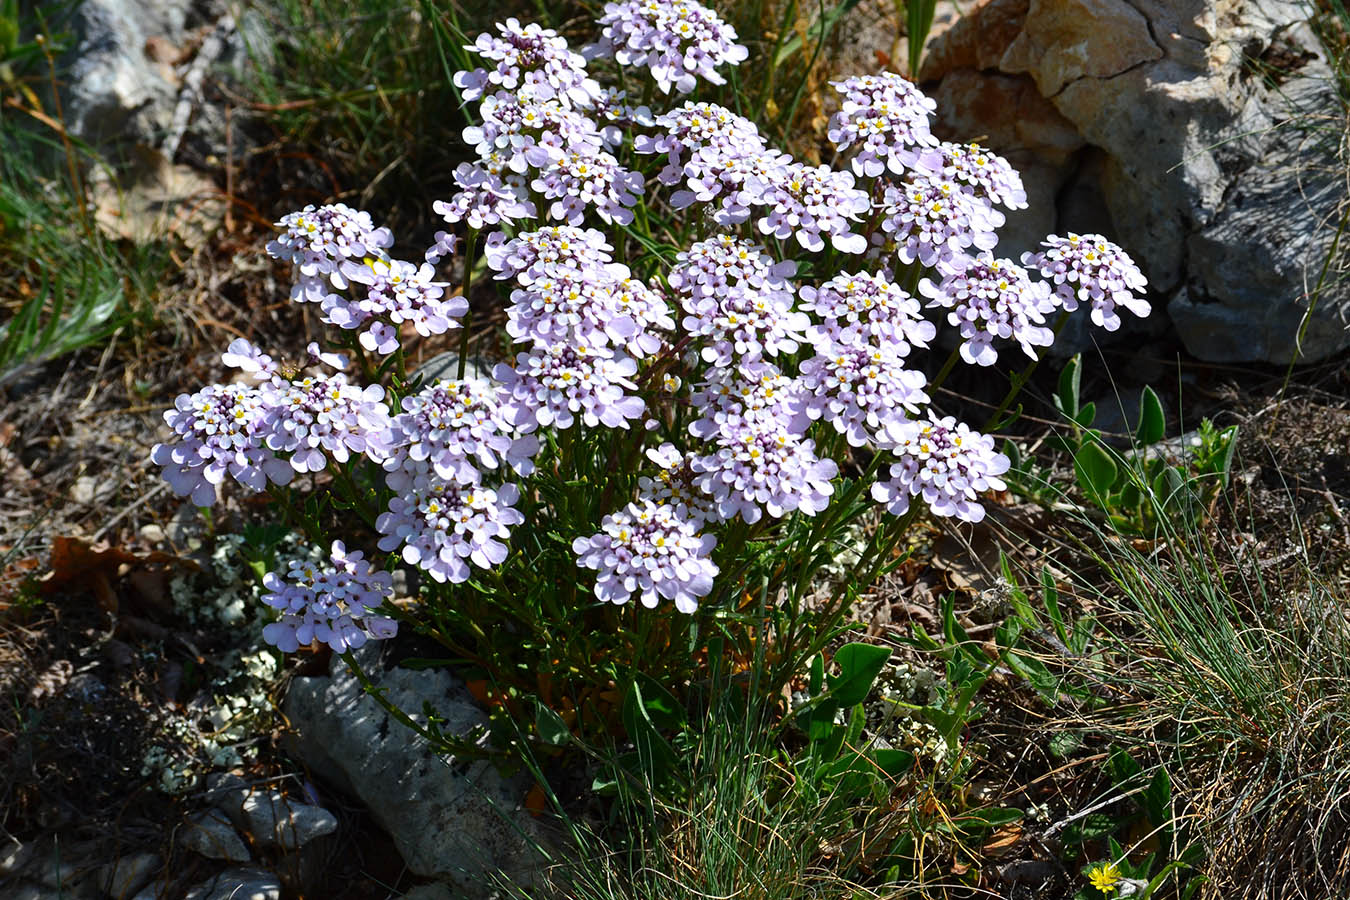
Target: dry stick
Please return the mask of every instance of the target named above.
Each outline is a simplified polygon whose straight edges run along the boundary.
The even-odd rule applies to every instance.
[[[226,13],[217,23],[214,29],[204,40],[183,78],[183,82],[166,137],[161,146],[161,152],[167,162],[172,163],[186,132],[192,112],[202,101],[202,84],[207,70],[223,53],[226,46],[225,35],[234,29],[233,17]]]
[[[118,523],[132,512],[160,494],[170,486],[166,482],[162,482],[145,494],[131,503],[94,533],[90,542],[97,542]]]

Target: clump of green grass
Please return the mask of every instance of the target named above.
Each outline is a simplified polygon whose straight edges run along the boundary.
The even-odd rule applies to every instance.
[[[159,247],[114,240],[98,229],[84,173],[101,164],[94,152],[65,133],[58,102],[50,111],[43,109],[34,86],[41,87],[44,77],[52,82],[59,77],[55,61],[59,41],[49,37],[18,44],[19,25],[14,3],[0,10],[0,71],[5,77],[0,96],[6,110],[0,117],[0,271],[7,274],[0,282],[0,387],[46,361],[107,340],[115,331],[152,316],[153,300],[168,257]]]
[[[330,173],[333,191],[360,206],[428,217],[429,199],[452,193],[454,166],[468,156],[460,134],[467,121],[450,74],[472,67],[462,45],[468,42],[445,9],[427,0],[285,0],[255,7],[275,42],[266,65],[254,66],[249,90],[263,119],[291,151],[312,155]],[[533,11],[525,2],[506,2],[457,12],[459,20],[485,30],[496,20]]]
[[[1086,721],[1114,741],[1149,746],[1169,775],[1177,806],[1177,830],[1192,836],[1206,856],[1200,865],[1204,895],[1230,899],[1343,897],[1350,888],[1350,681],[1350,617],[1342,587],[1323,576],[1297,520],[1290,523],[1297,550],[1275,559],[1262,558],[1258,542],[1216,532],[1211,523],[1165,523],[1154,541],[1126,541],[1085,519],[1090,536],[1081,544],[1106,580],[1079,579],[1079,590],[1098,607],[1112,610],[1115,623],[1094,659],[1066,660],[1071,671],[1078,665],[1094,684],[1108,683],[1128,702],[1086,715]]]

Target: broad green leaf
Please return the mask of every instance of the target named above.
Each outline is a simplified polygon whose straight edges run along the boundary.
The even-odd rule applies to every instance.
[[[844,707],[849,707],[864,701],[873,682],[891,655],[891,649],[863,643],[851,643],[843,646],[834,654],[834,661],[840,670],[840,675],[828,678],[834,701]]]
[[[983,810],[970,811],[956,820],[960,823],[966,823],[971,822],[990,827],[997,827],[1019,821],[1023,818],[1023,811],[1013,808],[995,808]]]
[[[546,744],[552,746],[561,746],[569,742],[572,736],[570,729],[558,713],[543,703],[538,703],[536,713],[536,730],[541,740]]]
[[[1165,434],[1165,415],[1160,399],[1150,386],[1145,386],[1141,394],[1140,418],[1135,436],[1136,441],[1139,446],[1146,446],[1154,444],[1162,440]]]
[[[877,766],[889,777],[896,778],[909,771],[913,768],[916,761],[915,755],[909,751],[886,748],[878,748],[872,752]]]
[[[1103,500],[1118,475],[1117,465],[1108,452],[1097,441],[1090,441],[1083,446],[1074,457],[1074,468],[1080,488],[1092,498],[1099,501]]]
[[[676,731],[683,729],[687,723],[685,711],[673,693],[650,676],[639,672],[636,681],[641,684],[643,703],[649,717],[658,729]]]
[[[1052,574],[1048,566],[1042,568],[1041,578],[1043,590],[1043,601],[1055,631],[1061,642],[1068,644],[1068,635],[1063,615],[1059,603],[1059,594]]]

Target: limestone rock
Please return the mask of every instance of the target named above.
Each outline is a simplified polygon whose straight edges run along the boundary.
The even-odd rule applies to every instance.
[[[1152,39],[1147,21],[1141,13],[1123,0],[1032,0],[1021,28],[1000,60],[999,68],[1006,72],[1031,74],[1043,96],[1053,97],[1072,82],[1085,78],[1110,78],[1163,56],[1163,51]]]
[[[1294,0],[984,0],[932,44],[924,71],[925,88],[938,102],[937,132],[950,140],[986,135],[985,142],[1022,171],[1032,208],[1009,218],[998,249],[1014,257],[1045,233],[1101,231],[1128,250],[1149,278],[1156,310],[1165,309],[1178,336],[1192,353],[1205,360],[1288,362],[1297,350],[1298,332],[1335,233],[1344,190],[1331,171],[1335,153],[1313,145],[1311,123],[1340,113],[1330,72],[1304,20],[1308,9]],[[1350,280],[1338,276],[1343,260],[1334,263],[1309,321],[1300,359],[1314,361],[1350,346]],[[1274,85],[1254,74],[1253,61],[1270,54],[1280,60],[1282,84]],[[1089,339],[1086,329],[1070,326],[1055,347],[1071,353]],[[1098,340],[1129,338],[1129,329],[1115,335],[1092,334]],[[1157,312],[1154,326],[1170,324]]]
[[[317,774],[358,797],[394,841],[410,870],[416,874],[447,879],[467,897],[486,896],[489,876],[500,869],[524,884],[537,859],[524,835],[541,838],[536,823],[520,807],[529,784],[520,777],[504,777],[487,761],[463,761],[435,756],[420,738],[392,718],[362,688],[342,661],[335,657],[330,677],[297,678],[291,685],[283,709],[295,732],[290,750]],[[364,667],[392,703],[420,721],[427,702],[443,720],[440,726],[449,734],[469,735],[488,721],[462,683],[445,670],[381,670],[377,649],[361,653]]]
[[[180,0],[85,0],[76,6],[71,23],[76,42],[71,52],[67,96],[63,107],[70,132],[95,145],[130,137],[135,142],[151,142],[169,127],[178,86],[176,74],[165,53],[146,52],[156,44],[148,38],[159,37],[163,45],[176,45],[184,39],[188,5]]]

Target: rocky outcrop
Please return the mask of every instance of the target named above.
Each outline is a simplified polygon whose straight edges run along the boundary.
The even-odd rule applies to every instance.
[[[445,879],[466,897],[487,896],[495,873],[505,871],[516,884],[529,884],[530,872],[539,861],[532,848],[544,840],[537,824],[520,806],[530,784],[524,778],[503,776],[488,760],[464,761],[436,756],[422,739],[390,716],[376,700],[366,694],[341,659],[334,657],[330,677],[297,678],[290,686],[283,708],[294,734],[289,748],[317,775],[358,798],[391,837],[412,873]],[[485,726],[488,719],[461,682],[444,670],[381,669],[378,652],[369,647],[361,653],[362,663],[392,704],[422,722],[427,704],[435,711],[444,734],[469,735]]]
[[[922,74],[926,89],[937,99],[941,130],[952,138],[979,135],[1022,169],[1033,208],[1009,220],[1002,245],[1015,254],[1051,231],[1102,231],[1113,237],[1140,262],[1188,349],[1204,360],[1286,362],[1295,356],[1300,324],[1333,240],[1345,185],[1329,168],[1332,150],[1315,144],[1329,116],[1342,117],[1329,70],[1307,25],[1304,6],[1280,0],[986,0],[933,43]],[[1314,307],[1300,359],[1313,361],[1350,345],[1350,282],[1328,277]]]

